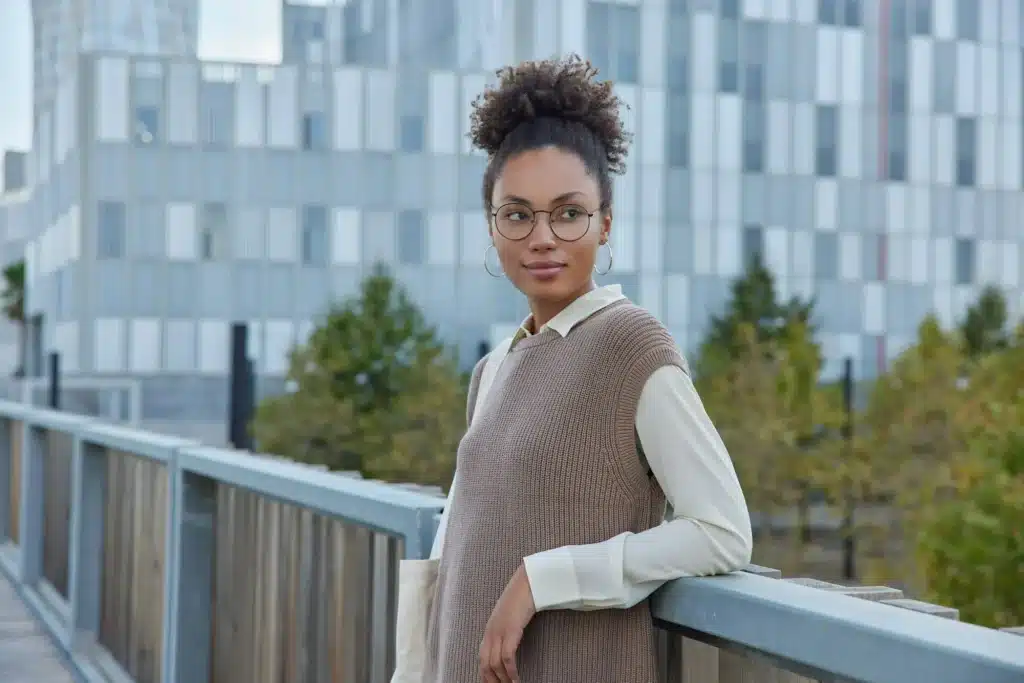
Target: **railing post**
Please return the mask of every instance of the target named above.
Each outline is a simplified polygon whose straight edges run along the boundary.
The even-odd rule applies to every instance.
[[[70,515],[69,582],[70,621],[64,645],[69,650],[75,647],[79,634],[85,634],[97,640],[100,628],[106,491],[107,487],[107,454],[105,449],[75,437],[73,449],[72,497]]]
[[[26,419],[23,423],[22,456],[19,544],[20,544],[20,580],[24,585],[33,586],[37,584],[42,574],[43,557],[44,509],[44,463],[46,440],[45,434]]]
[[[169,499],[164,621],[163,683],[210,683],[212,676],[212,633],[216,502],[216,485],[214,481],[179,468],[175,456],[169,463]]]
[[[11,530],[11,480],[12,460],[13,456],[11,439],[12,431],[11,419],[0,419],[0,544],[12,539]]]

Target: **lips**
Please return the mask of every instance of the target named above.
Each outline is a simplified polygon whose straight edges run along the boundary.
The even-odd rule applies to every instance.
[[[541,262],[536,262],[525,265],[526,270],[533,276],[538,279],[545,280],[555,278],[566,266],[566,264],[552,261],[543,261]]]

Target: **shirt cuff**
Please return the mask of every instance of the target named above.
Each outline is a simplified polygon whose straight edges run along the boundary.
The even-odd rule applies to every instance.
[[[623,572],[624,540],[631,534],[623,533],[604,542],[573,546],[566,546],[538,553],[524,558],[524,565],[534,599],[536,610],[571,609],[586,610],[628,607],[628,590]]]
[[[569,547],[561,547],[527,556],[524,560],[524,566],[530,586],[536,611],[571,608],[580,601],[580,589],[576,575],[574,559]]]

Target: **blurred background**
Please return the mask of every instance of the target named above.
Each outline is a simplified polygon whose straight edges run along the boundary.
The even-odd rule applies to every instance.
[[[222,444],[228,442],[375,478],[447,487],[464,423],[466,371],[528,314],[524,299],[507,282],[484,271],[487,230],[479,195],[485,159],[467,143],[470,104],[503,64],[577,51],[614,81],[636,144],[615,189],[614,268],[601,282],[613,282],[664,322],[693,364],[703,398],[733,455],[755,517],[757,562],[809,577],[883,582],[961,609],[962,618],[996,626],[1024,624],[1024,327],[1024,9],[1021,0],[154,0],[5,0],[0,8],[0,148],[3,158],[0,228],[5,321],[0,330],[0,368],[5,396]]]

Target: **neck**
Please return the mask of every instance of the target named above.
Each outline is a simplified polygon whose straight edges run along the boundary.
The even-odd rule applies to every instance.
[[[591,280],[582,288],[568,298],[559,300],[533,299],[529,301],[531,316],[531,333],[536,333],[553,318],[572,303],[582,296],[596,288],[596,284]]]

